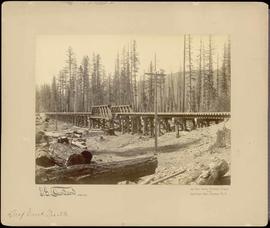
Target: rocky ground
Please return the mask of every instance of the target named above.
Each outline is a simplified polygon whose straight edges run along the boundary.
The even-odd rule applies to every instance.
[[[230,157],[231,152],[230,135],[230,121],[226,121],[218,124],[214,124],[208,127],[195,129],[189,132],[181,131],[179,139],[174,132],[166,133],[158,138],[158,151],[157,155],[158,161],[158,167],[154,175],[146,176],[139,179],[135,182],[123,181],[118,184],[198,184],[197,180],[204,176],[207,176],[212,163],[218,161],[224,161],[229,165],[229,170],[218,184],[230,184],[230,168],[231,164]],[[89,130],[84,128],[80,128],[64,123],[58,123],[56,128],[54,121],[45,122],[41,120],[37,121],[36,132],[45,131],[49,138],[51,146],[49,146],[50,150],[61,150],[61,148],[52,145],[51,141],[57,139],[57,137],[69,135],[74,131],[82,134],[72,139],[75,143],[77,140],[80,144],[80,138],[84,138],[84,144],[88,150],[93,151],[93,161],[98,162],[116,161],[139,157],[145,155],[150,155],[154,153],[154,139],[148,136],[125,134],[117,132],[115,136],[111,135],[107,135],[102,131],[98,129]],[[73,153],[77,153],[81,150],[73,144],[65,147],[63,151],[67,156]],[[46,142],[37,144],[37,154],[42,148],[46,147]],[[170,176],[176,174],[168,179],[162,180],[162,178]]]

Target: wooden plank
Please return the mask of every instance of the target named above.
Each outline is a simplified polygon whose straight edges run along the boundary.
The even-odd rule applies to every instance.
[[[179,171],[170,175],[164,177],[155,181],[150,183],[152,185],[160,183],[166,180],[176,176],[185,172],[187,170],[183,169]]]

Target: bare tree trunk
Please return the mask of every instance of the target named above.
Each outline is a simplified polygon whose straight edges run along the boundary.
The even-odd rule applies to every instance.
[[[189,66],[189,111],[193,111],[192,108],[193,104],[192,93],[192,70],[191,55],[191,38],[189,34],[188,36],[188,46],[189,44],[188,48]]]
[[[186,97],[185,88],[185,72],[186,56],[186,35],[184,35],[184,51],[183,66],[183,112],[185,112],[185,101]]]

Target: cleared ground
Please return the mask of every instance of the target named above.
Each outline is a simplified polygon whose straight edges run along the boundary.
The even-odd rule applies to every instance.
[[[118,184],[138,184],[143,183],[150,178],[152,182],[166,176],[168,176],[178,171],[185,170],[185,172],[158,183],[161,184],[192,184],[202,170],[206,169],[213,160],[217,159],[223,159],[231,166],[230,156],[231,150],[230,139],[230,120],[218,124],[214,124],[208,127],[195,129],[189,132],[181,131],[178,139],[175,132],[170,132],[158,137],[158,151],[157,155],[158,161],[158,167],[154,175],[143,177],[134,182],[124,181]],[[37,126],[37,131],[46,129],[49,134],[57,136],[62,135],[66,135],[66,133],[78,130],[88,132],[81,137],[86,138],[86,145],[88,150],[93,151],[94,156],[93,159],[96,162],[101,162],[122,160],[129,159],[141,156],[150,155],[154,153],[154,138],[135,134],[122,134],[116,131],[116,136],[106,135],[100,130],[89,130],[72,126],[61,122],[57,126],[58,130],[56,131],[54,122],[50,120],[46,127],[43,123]],[[230,184],[230,170],[220,183],[221,184]],[[71,149],[71,153],[81,151],[76,149]],[[225,132],[229,134],[222,134]]]

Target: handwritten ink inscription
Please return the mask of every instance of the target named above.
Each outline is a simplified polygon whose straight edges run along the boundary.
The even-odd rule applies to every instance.
[[[40,196],[44,197],[49,196],[57,197],[58,196],[69,196],[76,195],[76,192],[74,188],[72,187],[55,186],[51,187],[41,186],[43,187],[39,187]]]
[[[45,210],[41,210],[30,208],[26,210],[12,209],[8,214],[9,218],[13,219],[17,219],[21,220],[27,217],[43,217],[47,218],[56,217],[66,217],[68,216],[68,212],[66,211],[58,211],[51,209]]]

